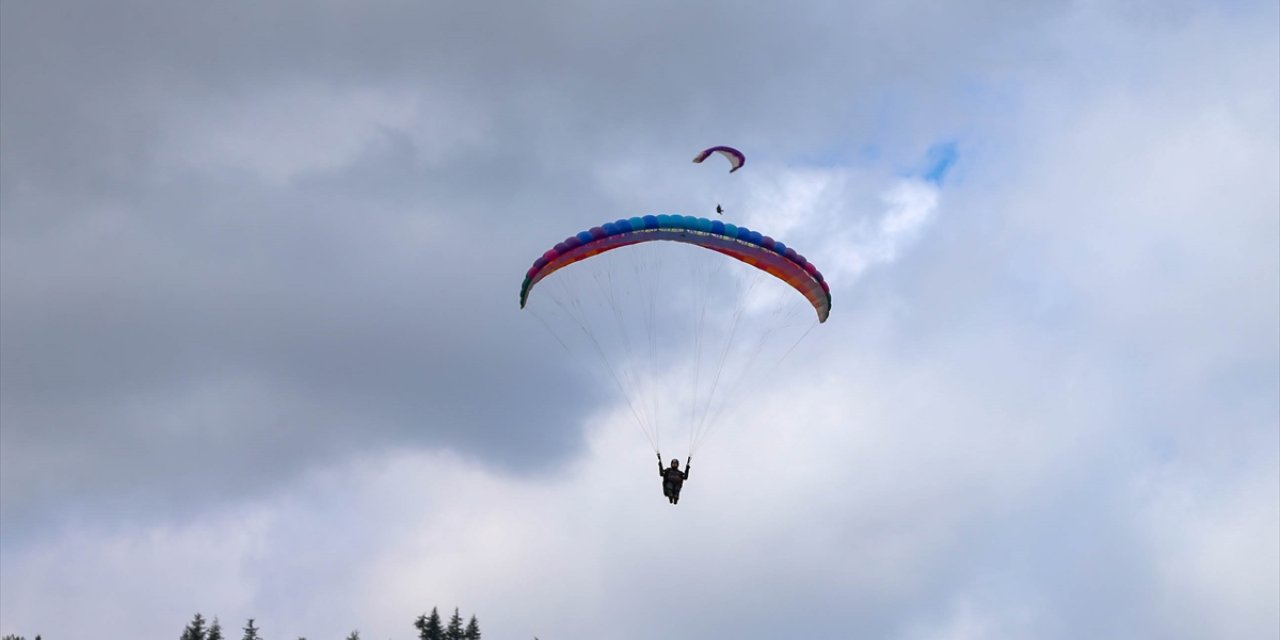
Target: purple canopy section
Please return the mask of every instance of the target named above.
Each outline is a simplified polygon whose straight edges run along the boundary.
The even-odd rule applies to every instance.
[[[734,148],[726,146],[714,146],[701,151],[693,160],[694,163],[701,163],[713,153],[718,153],[724,157],[729,161],[731,166],[730,173],[739,170],[745,163],[745,157],[743,153]]]

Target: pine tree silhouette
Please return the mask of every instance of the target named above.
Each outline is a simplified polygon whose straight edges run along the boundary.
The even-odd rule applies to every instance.
[[[244,635],[242,636],[242,640],[262,640],[261,636],[258,634],[259,628],[255,626],[254,619],[250,618],[244,628]]]
[[[444,634],[445,640],[464,640],[464,631],[461,617],[456,606],[455,610],[451,616],[447,627]]]
[[[208,631],[205,627],[205,620],[201,614],[197,612],[194,616],[190,624],[186,626],[179,640],[208,640]]]
[[[443,640],[445,639],[443,626],[437,608],[433,607],[430,616],[422,615],[415,622],[415,626],[419,631],[419,640]]]
[[[481,635],[476,616],[472,615],[464,633],[464,640],[481,640]]]

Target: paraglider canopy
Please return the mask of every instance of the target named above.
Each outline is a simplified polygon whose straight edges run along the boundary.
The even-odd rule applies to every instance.
[[[526,274],[520,290],[520,307],[524,308],[533,287],[545,277],[567,266],[617,248],[655,241],[670,241],[703,247],[746,263],[783,281],[808,299],[821,323],[826,321],[831,309],[830,287],[818,269],[793,249],[757,231],[716,220],[673,214],[660,214],[619,220],[580,232],[555,245],[536,260]]]
[[[713,153],[719,154],[727,159],[730,163],[730,173],[739,169],[745,164],[745,157],[743,153],[734,148],[726,146],[714,146],[701,151],[693,160],[694,163],[701,163]]]

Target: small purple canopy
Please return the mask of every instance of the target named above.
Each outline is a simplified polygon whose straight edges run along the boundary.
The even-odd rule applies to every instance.
[[[717,153],[723,156],[729,161],[731,166],[730,173],[739,169],[745,164],[745,156],[738,150],[734,148],[726,146],[714,146],[701,151],[693,160],[694,163],[701,163],[713,153]]]

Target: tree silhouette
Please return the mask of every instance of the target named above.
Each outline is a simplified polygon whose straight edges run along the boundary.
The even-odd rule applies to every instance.
[[[419,631],[419,640],[445,640],[444,631],[441,620],[436,607],[433,607],[430,616],[422,615],[415,622],[415,626]]]
[[[262,640],[261,636],[258,634],[259,630],[255,625],[253,618],[250,618],[244,628],[244,633],[241,640]]]
[[[439,613],[438,607],[433,606],[429,614],[419,615],[414,622],[418,640],[481,640],[482,636],[477,617],[473,614],[465,624],[459,608],[455,607],[446,625]],[[210,623],[197,611],[183,631],[178,640],[226,640],[219,619],[215,616]],[[255,618],[249,618],[243,628],[242,640],[263,640]],[[360,630],[352,630],[344,640],[361,640]],[[13,634],[1,636],[0,640],[26,640],[26,637]],[[42,640],[38,634],[34,640]],[[306,640],[303,636],[296,640]]]
[[[180,640],[208,640],[208,631],[205,627],[205,619],[198,611],[194,616],[190,624],[187,625],[180,637]]]
[[[464,640],[464,631],[461,617],[456,606],[455,610],[451,616],[447,627],[444,634],[445,640]]]

